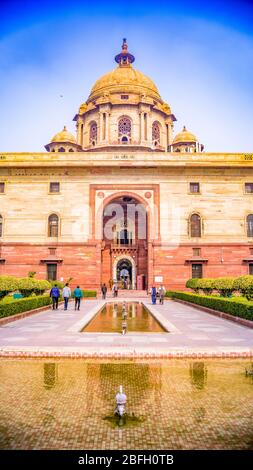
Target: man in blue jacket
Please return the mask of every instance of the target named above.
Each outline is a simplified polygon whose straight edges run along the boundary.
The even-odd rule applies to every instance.
[[[54,287],[53,286],[50,292],[50,296],[52,299],[52,305],[53,303],[52,309],[54,310],[58,310],[58,304],[60,295],[60,291],[56,283]]]

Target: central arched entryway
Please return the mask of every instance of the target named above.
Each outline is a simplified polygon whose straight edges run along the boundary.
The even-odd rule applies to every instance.
[[[118,194],[104,201],[103,212],[103,240],[101,257],[102,265],[102,277],[101,282],[109,285],[116,281],[119,283],[121,288],[142,289],[146,289],[148,281],[148,221],[147,204],[136,196],[129,193]]]
[[[127,255],[122,255],[113,260],[113,280],[119,284],[120,288],[127,289],[136,289],[136,269],[135,260],[131,256]]]

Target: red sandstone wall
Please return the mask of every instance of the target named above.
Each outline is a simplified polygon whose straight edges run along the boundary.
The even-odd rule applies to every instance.
[[[81,288],[99,288],[101,283],[101,247],[91,243],[90,245],[62,245],[57,247],[56,254],[57,258],[63,259],[63,263],[58,265],[58,279],[73,277],[72,285],[80,284]],[[172,289],[183,289],[187,280],[191,277],[191,264],[187,264],[185,260],[193,258],[191,246],[181,246],[175,248],[155,246],[150,261],[153,265],[153,276],[163,276],[165,287]],[[204,246],[198,245],[201,249],[201,257],[209,260],[203,266],[203,277],[236,276],[248,274],[248,263],[243,263],[243,259],[250,257],[249,246],[245,245],[228,245],[223,247],[216,245],[208,245]],[[6,260],[4,264],[0,264],[0,275],[5,274],[19,276],[27,276],[29,271],[36,271],[37,278],[46,279],[46,265],[39,262],[49,256],[48,246],[16,244],[1,245],[1,258]],[[108,283],[111,270],[109,249],[103,252],[104,262],[102,281]],[[145,273],[146,265],[146,256],[144,252],[140,251],[138,274]],[[152,273],[152,264],[148,271]]]
[[[209,260],[203,264],[203,277],[241,276],[240,275],[248,274],[248,263],[243,263],[243,259],[249,257],[249,245],[228,245],[230,246],[208,245],[202,246],[198,245],[201,250],[201,258]],[[175,248],[162,248],[158,246],[154,246],[154,276],[163,276],[165,287],[172,289],[184,289],[186,281],[192,276],[192,269],[191,264],[185,261],[193,258],[192,246],[186,246],[179,246]],[[196,263],[200,262],[196,260]]]

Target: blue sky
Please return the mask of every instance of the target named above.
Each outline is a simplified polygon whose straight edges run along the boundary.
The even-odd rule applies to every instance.
[[[80,104],[85,101],[95,80],[115,66],[114,57],[120,50],[123,37],[127,37],[130,52],[136,56],[135,67],[154,80],[164,100],[169,103],[178,120],[174,127],[177,133],[185,124],[205,145],[206,152],[253,152],[253,4],[247,1],[235,2],[213,1],[209,4],[203,1],[161,1],[93,2],[76,0],[72,2],[47,0],[40,5],[38,1],[1,1],[0,62],[0,152],[44,151],[44,145],[66,124],[71,131],[75,131],[75,124],[72,120]]]

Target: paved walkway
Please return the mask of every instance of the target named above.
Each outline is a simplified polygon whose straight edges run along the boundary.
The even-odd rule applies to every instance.
[[[15,321],[0,327],[0,355],[63,356],[122,356],[181,356],[253,356],[253,329],[248,328],[204,312],[195,307],[187,306],[167,299],[164,304],[153,306],[148,298],[140,299],[150,310],[153,314],[169,331],[168,333],[129,333],[125,336],[114,333],[80,333],[81,329],[106,302],[99,300],[83,300],[80,312],[74,311],[72,303],[69,309],[66,313],[62,307],[57,311],[48,310],[23,319]]]

